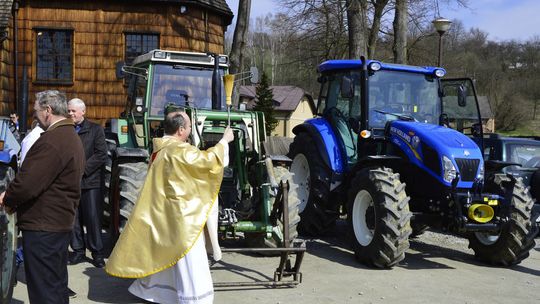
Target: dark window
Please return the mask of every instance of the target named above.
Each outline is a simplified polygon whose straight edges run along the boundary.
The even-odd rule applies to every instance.
[[[36,52],[36,81],[57,82],[72,82],[73,68],[73,38],[73,30],[42,29],[38,29],[36,32],[37,39]]]
[[[134,58],[140,55],[159,48],[159,34],[152,34],[130,33],[126,33],[125,36],[126,42],[125,57],[125,61],[127,64],[131,64]]]

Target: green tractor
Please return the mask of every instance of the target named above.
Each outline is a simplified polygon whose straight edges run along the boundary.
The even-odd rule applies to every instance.
[[[219,195],[219,232],[222,239],[247,241],[251,248],[235,249],[224,249],[224,251],[252,251],[281,253],[282,261],[275,275],[273,284],[278,284],[282,276],[292,275],[296,283],[302,278],[298,268],[306,245],[294,241],[298,234],[296,228],[300,220],[298,208],[297,188],[288,169],[291,160],[285,156],[273,155],[265,147],[266,137],[264,116],[262,112],[231,110],[225,103],[225,91],[229,92],[229,101],[233,81],[228,72],[228,57],[223,55],[155,50],[136,58],[131,66],[123,66],[122,71],[128,75],[128,98],[125,109],[120,118],[111,120],[107,132],[110,154],[106,182],[109,194],[105,202],[105,214],[110,216],[111,233],[114,239],[121,231],[132,210],[146,176],[152,138],[163,136],[162,122],[166,113],[176,110],[183,110],[190,116],[192,123],[191,143],[202,149],[210,148],[219,141],[226,126],[230,125],[235,134],[235,140],[229,144],[230,165],[225,168],[223,180]],[[288,259],[289,253],[297,253],[297,264],[292,268]]]

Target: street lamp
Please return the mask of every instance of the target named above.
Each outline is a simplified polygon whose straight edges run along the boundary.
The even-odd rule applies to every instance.
[[[440,17],[436,19],[432,21],[432,22],[436,29],[439,35],[439,41],[438,66],[441,67],[442,65],[442,38],[444,34],[448,31],[450,27],[452,22],[449,20],[445,18]]]

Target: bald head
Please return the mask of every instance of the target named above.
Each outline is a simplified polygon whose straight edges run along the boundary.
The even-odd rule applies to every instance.
[[[191,130],[191,121],[188,115],[184,112],[180,111],[175,111],[177,112],[172,112],[167,114],[164,121],[164,133],[167,135],[179,137],[178,138],[183,141],[186,141],[190,134]]]

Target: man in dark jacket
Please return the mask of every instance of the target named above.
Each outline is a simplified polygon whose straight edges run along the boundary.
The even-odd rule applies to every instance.
[[[75,221],[71,243],[71,248],[75,251],[69,259],[70,266],[84,261],[86,248],[90,250],[96,267],[101,268],[105,265],[103,257],[103,244],[101,236],[101,224],[103,195],[101,191],[102,181],[102,169],[105,164],[107,156],[107,148],[103,128],[97,124],[85,119],[85,103],[80,98],[73,98],[68,103],[68,112],[75,124],[75,129],[81,140],[85,151],[86,161],[86,165],[83,177],[81,183],[81,199]],[[86,226],[87,238],[84,237],[84,232],[83,225]]]
[[[76,210],[80,197],[80,180],[84,172],[85,160],[83,147],[74,129],[74,122],[67,117],[67,103],[65,95],[55,90],[37,93],[34,108],[36,118],[45,131],[29,150],[25,160],[15,178],[4,193],[0,193],[0,204],[5,205],[9,212],[17,211],[18,225],[23,235],[24,263],[26,280],[30,303],[51,304],[68,303],[68,289],[67,254]]]

